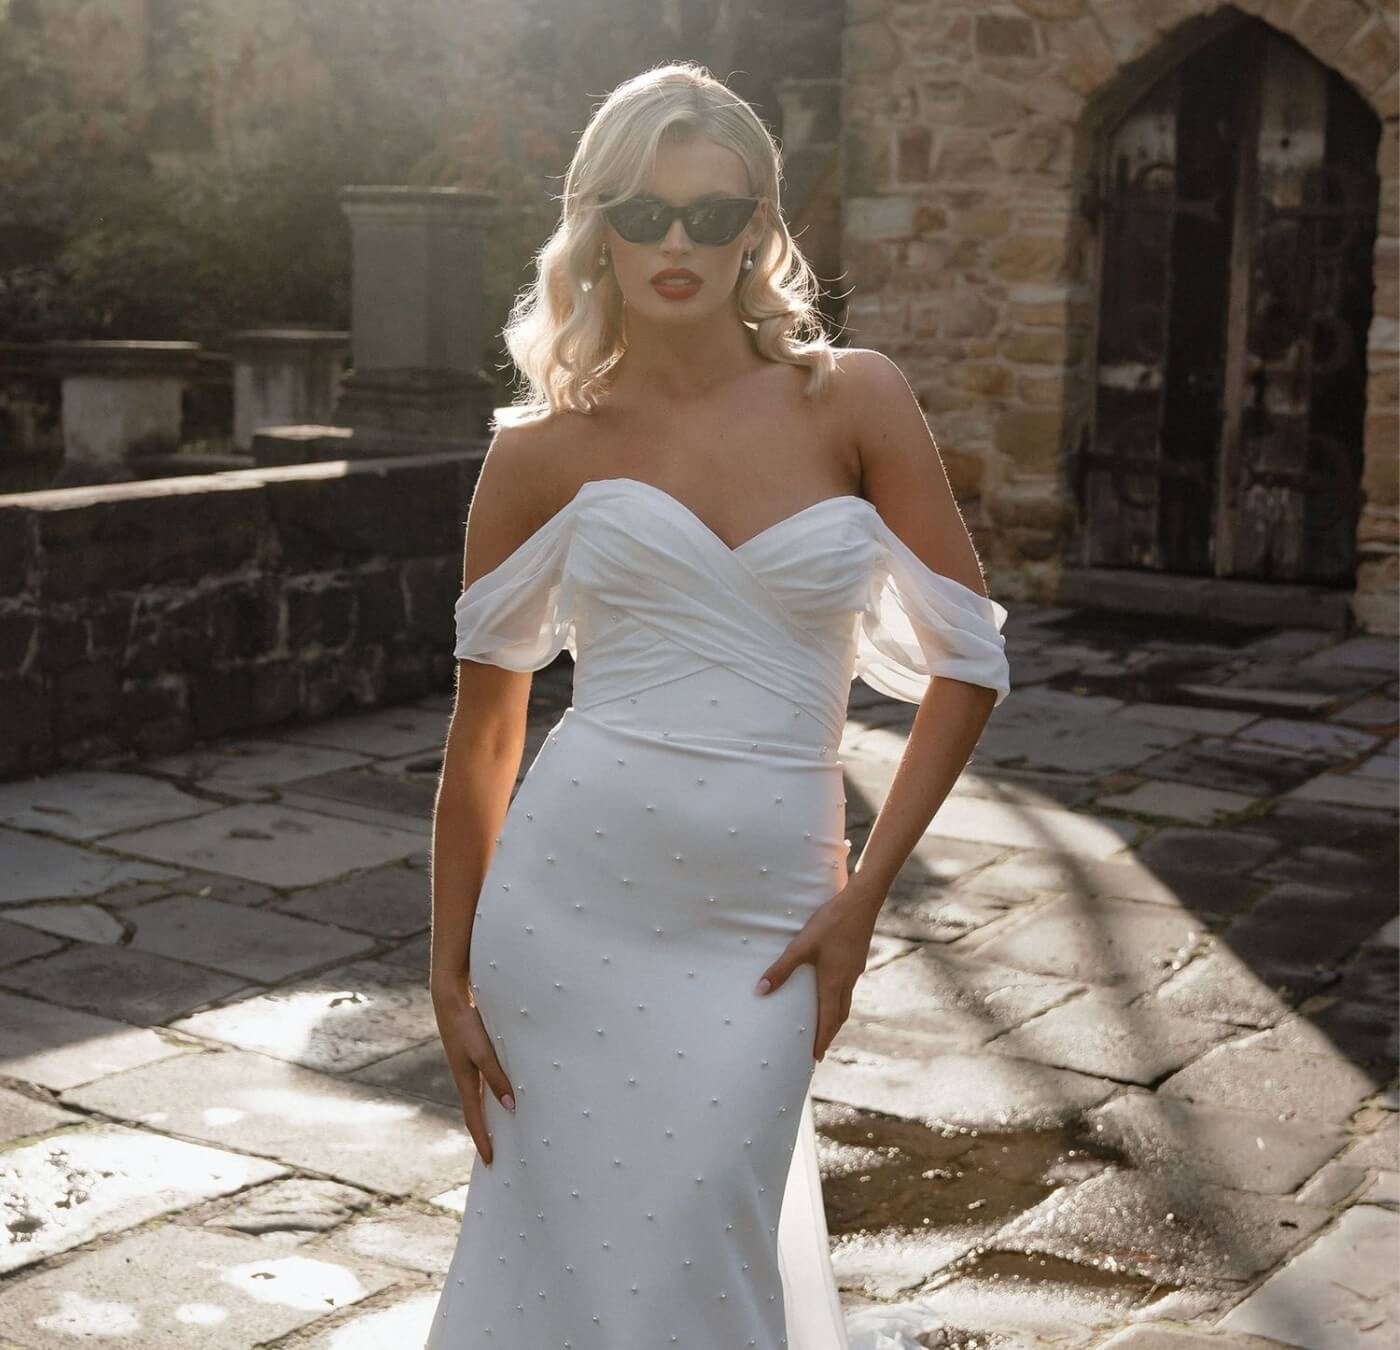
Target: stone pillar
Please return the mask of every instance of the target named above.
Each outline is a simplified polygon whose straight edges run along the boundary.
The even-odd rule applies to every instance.
[[[264,427],[291,424],[329,424],[339,396],[344,363],[350,348],[349,332],[303,329],[252,329],[234,333],[226,344],[234,365],[234,447],[241,452],[251,450],[255,432]]]
[[[53,487],[94,482],[125,481],[140,476],[129,466],[131,456],[170,453],[178,449],[181,436],[183,391],[197,371],[199,343],[177,341],[57,340],[41,344],[50,364],[61,380],[64,461]]]
[[[351,186],[340,193],[352,236],[352,345],[354,366],[344,379],[334,421],[353,428],[348,451],[352,456],[474,449],[485,443],[495,384],[481,369],[488,336],[481,286],[483,235],[496,203],[493,195],[448,188]]]

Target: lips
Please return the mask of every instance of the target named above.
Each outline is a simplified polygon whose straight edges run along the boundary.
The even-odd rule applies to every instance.
[[[701,284],[702,279],[696,274],[686,269],[665,269],[653,275],[650,279],[651,285],[681,288]]]

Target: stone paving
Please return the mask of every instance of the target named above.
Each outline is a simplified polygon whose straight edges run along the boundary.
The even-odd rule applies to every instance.
[[[892,892],[848,1021],[816,1073],[817,1121],[834,1261],[850,1313],[871,1322],[884,1304],[921,1317],[928,1347],[1102,1346],[1130,1350],[1279,1345],[1331,1350],[1400,1345],[1400,1092],[1397,1081],[1397,643],[1299,630],[1237,630],[1140,616],[1017,606],[1006,628],[1015,686]],[[191,753],[0,786],[0,1347],[45,1350],[78,1345],[353,1350],[420,1345],[460,1222],[472,1153],[426,996],[429,825],[449,698],[211,744]],[[855,687],[842,752],[856,852],[893,775],[914,710]],[[525,766],[568,699],[568,662],[537,677]]]

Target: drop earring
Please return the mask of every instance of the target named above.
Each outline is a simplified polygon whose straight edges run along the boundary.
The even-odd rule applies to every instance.
[[[752,270],[754,263],[754,254],[752,250],[746,253],[741,266],[743,270],[748,271]]]
[[[605,242],[601,248],[596,264],[600,271],[606,267],[609,260],[608,246]],[[580,288],[586,293],[593,289],[594,283],[592,279],[584,278],[580,284]]]

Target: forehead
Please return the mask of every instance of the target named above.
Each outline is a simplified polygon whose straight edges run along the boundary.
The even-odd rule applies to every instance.
[[[683,135],[664,135],[657,149],[655,164],[642,185],[642,191],[679,205],[710,195],[721,196],[747,195],[749,191],[748,177],[743,160],[735,151],[694,133]]]

